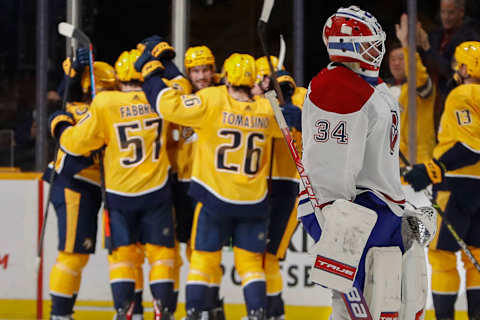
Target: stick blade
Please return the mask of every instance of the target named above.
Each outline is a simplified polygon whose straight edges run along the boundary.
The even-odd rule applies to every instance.
[[[268,23],[269,18],[274,4],[274,0],[264,0],[264,2],[261,15],[260,17],[260,21],[263,21],[264,23]]]
[[[62,35],[69,38],[72,38],[74,30],[75,29],[73,25],[70,24],[65,22],[62,22],[58,24],[58,33]]]

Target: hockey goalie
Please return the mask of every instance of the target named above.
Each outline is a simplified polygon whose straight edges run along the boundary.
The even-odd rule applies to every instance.
[[[302,119],[303,163],[312,183],[313,189],[322,206],[321,212],[325,220],[314,213],[305,192],[301,192],[299,215],[304,227],[316,242],[310,251],[315,258],[310,278],[316,283],[332,289],[333,320],[369,318],[368,309],[372,319],[421,319],[424,315],[427,293],[427,276],[424,247],[435,234],[435,214],[432,208],[407,208],[400,181],[398,152],[400,127],[399,106],[378,74],[385,51],[385,34],[375,17],[355,6],[345,8],[341,8],[326,21],[323,30],[323,39],[332,62],[311,80],[303,108]],[[359,310],[354,302],[364,300],[368,308]]]

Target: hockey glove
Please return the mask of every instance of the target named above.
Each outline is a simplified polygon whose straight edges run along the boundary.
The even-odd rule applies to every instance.
[[[49,118],[49,122],[50,130],[52,137],[58,140],[65,129],[75,124],[75,121],[72,114],[70,112],[62,111],[55,111]]]
[[[444,165],[439,160],[433,159],[423,164],[418,164],[414,165],[412,169],[405,174],[404,179],[407,183],[411,185],[413,189],[417,192],[425,189],[428,185],[433,184],[437,184],[442,182],[446,170]]]
[[[151,60],[143,65],[141,72],[144,79],[146,79],[156,74],[161,74],[165,68],[161,62],[157,60]]]
[[[74,78],[75,77],[77,73],[81,73],[85,67],[89,65],[89,49],[87,48],[78,48],[76,52],[76,57],[73,62],[73,65],[70,58],[65,59],[62,65],[65,75],[68,75],[70,69],[70,78]]]
[[[290,74],[290,73],[284,70],[283,70],[276,72],[277,78],[277,80],[280,86],[280,88],[284,97],[285,101],[291,101],[292,96],[294,92],[296,85],[294,80]]]
[[[175,58],[175,51],[173,47],[165,40],[161,36],[155,35],[145,39],[139,44],[137,45],[137,49],[142,52],[146,50],[155,58],[159,59],[163,61],[170,60]]]
[[[301,132],[302,131],[301,124],[301,119],[302,117],[300,108],[296,106],[291,103],[286,103],[282,108],[282,112],[287,124],[290,128],[294,127],[296,129]]]

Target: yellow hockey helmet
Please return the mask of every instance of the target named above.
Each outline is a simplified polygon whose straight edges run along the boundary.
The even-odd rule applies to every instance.
[[[474,78],[480,78],[480,42],[476,41],[469,41],[461,43],[456,49],[454,55],[455,61],[454,66],[454,70],[458,71],[462,64],[466,65],[468,75]]]
[[[247,54],[234,53],[225,60],[223,68],[223,72],[225,75],[227,82],[234,86],[247,86],[252,87],[255,81],[255,59],[251,55]]]
[[[96,91],[112,89],[116,87],[117,81],[114,68],[109,64],[105,62],[99,61],[95,61],[93,66],[94,70],[95,86]],[[82,75],[81,82],[81,86],[84,93],[87,93],[90,87],[90,70],[87,65]]]
[[[115,64],[115,70],[117,74],[118,79],[123,82],[127,82],[136,80],[143,81],[143,77],[141,73],[135,70],[134,65],[136,61],[141,55],[140,51],[136,49],[133,49],[129,51],[125,51],[121,53]]]
[[[185,53],[184,62],[187,73],[190,68],[203,65],[211,65],[215,70],[215,58],[210,49],[206,46],[197,46],[193,47],[189,47]]]
[[[264,76],[268,76],[271,74],[268,62],[266,56],[264,56],[259,58],[255,61],[256,69],[256,74],[257,82],[261,82],[263,80]],[[274,56],[270,56],[270,60],[275,71],[277,69],[278,65],[278,58]],[[284,68],[282,65],[282,70],[284,70]]]

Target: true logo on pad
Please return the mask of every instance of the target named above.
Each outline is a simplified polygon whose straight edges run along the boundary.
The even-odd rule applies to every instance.
[[[382,312],[379,319],[382,320],[398,320],[398,312]]]
[[[334,274],[347,279],[352,280],[355,278],[356,268],[339,262],[334,260],[329,259],[319,255],[318,254],[314,266],[315,268]]]

